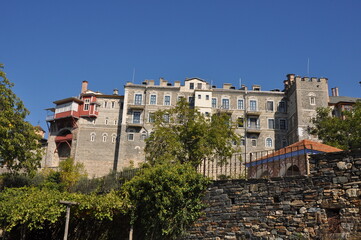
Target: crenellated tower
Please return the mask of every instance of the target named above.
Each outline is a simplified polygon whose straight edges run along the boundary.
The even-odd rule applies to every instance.
[[[295,74],[287,74],[287,80],[284,81],[285,93],[287,99],[288,111],[288,142],[291,144],[304,139],[318,140],[316,136],[313,136],[308,133],[308,129],[311,124],[311,120],[316,114],[317,107],[327,107],[329,102],[328,87],[328,78],[305,77],[295,76]]]

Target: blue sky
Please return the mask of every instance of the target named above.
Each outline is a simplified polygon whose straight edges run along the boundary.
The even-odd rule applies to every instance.
[[[283,81],[288,72],[303,76],[307,75],[307,63],[309,58],[309,76],[329,78],[329,87],[339,87],[341,96],[361,97],[361,16],[361,1],[321,0],[314,1],[266,0],[237,1],[233,0],[132,1],[108,0],[101,1],[85,0],[66,0],[60,1],[38,0],[16,0],[8,1],[2,0],[1,5],[1,15],[0,62],[4,64],[9,79],[15,83],[14,91],[25,103],[31,114],[27,119],[34,125],[39,124],[46,129],[44,109],[53,106],[52,101],[80,94],[81,81],[87,80],[92,90],[110,93],[117,87],[122,94],[124,84],[132,79],[135,68],[135,82],[139,83],[145,79],[158,79],[162,77],[170,81],[183,80],[188,77],[199,77],[219,86],[225,82],[238,86],[240,77],[245,85],[260,84],[263,90],[278,88],[283,89]]]

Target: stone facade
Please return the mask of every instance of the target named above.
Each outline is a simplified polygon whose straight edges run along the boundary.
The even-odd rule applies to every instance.
[[[305,176],[281,178],[225,181],[215,181],[208,190],[205,197],[205,202],[208,206],[204,211],[204,216],[198,220],[188,232],[186,239],[310,239],[361,239],[361,217],[360,213],[361,201],[361,150],[356,151],[321,154],[311,156],[310,160],[311,166],[311,176]]]
[[[196,78],[186,79],[183,86],[178,81],[173,85],[162,78],[159,85],[155,85],[154,80],[146,80],[142,84],[126,83],[125,88],[124,106],[121,138],[122,160],[125,166],[138,164],[144,161],[144,151],[145,144],[144,140],[152,130],[151,115],[156,111],[174,106],[179,98],[186,98],[190,104],[206,115],[221,111],[230,114],[236,128],[236,132],[245,138],[240,142],[242,153],[246,156],[251,152],[279,149],[300,140],[314,137],[307,135],[307,128],[310,124],[311,117],[315,116],[317,107],[326,107],[328,103],[328,86],[326,78],[302,78],[290,73],[285,81],[285,91],[274,90],[270,91],[262,91],[260,86],[254,84],[250,90],[243,85],[239,90],[230,84],[223,84],[223,88],[218,88],[201,79]]]
[[[326,107],[328,103],[328,86],[326,78],[302,78],[293,74],[289,74],[284,82],[285,86],[284,92],[279,90],[263,91],[259,85],[254,85],[249,89],[244,85],[239,90],[230,84],[225,83],[222,87],[218,88],[199,78],[186,79],[183,85],[178,80],[173,84],[161,78],[158,86],[153,80],[146,80],[141,84],[127,83],[124,87],[124,96],[119,96],[116,90],[114,94],[109,95],[89,90],[87,82],[83,82],[81,93],[79,97],[69,98],[55,101],[56,107],[51,109],[54,113],[47,118],[49,125],[49,138],[45,164],[46,167],[58,167],[59,161],[67,157],[73,157],[76,161],[84,163],[90,176],[100,176],[106,174],[110,171],[117,170],[132,166],[136,167],[145,160],[144,150],[145,140],[152,131],[152,115],[155,111],[175,106],[179,98],[185,98],[191,105],[207,116],[220,111],[230,114],[235,127],[235,132],[244,137],[239,144],[244,157],[254,152],[276,150],[303,139],[310,139],[314,137],[307,134],[307,128],[310,124],[310,118],[315,115],[317,107]]]

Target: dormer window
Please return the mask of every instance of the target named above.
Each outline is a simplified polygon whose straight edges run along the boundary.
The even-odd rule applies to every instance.
[[[202,83],[198,83],[197,85],[197,89],[202,89]]]
[[[194,89],[194,83],[190,83],[189,87],[190,89]]]

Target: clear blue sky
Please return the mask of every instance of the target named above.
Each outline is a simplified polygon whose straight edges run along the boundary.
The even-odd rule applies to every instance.
[[[131,80],[135,69],[135,82],[139,83],[145,79],[158,79],[162,77],[170,81],[183,80],[187,77],[200,77],[219,86],[224,82],[232,83],[238,87],[240,77],[245,85],[260,84],[263,90],[278,88],[283,89],[283,81],[288,72],[303,76],[307,75],[307,62],[310,58],[310,76],[329,78],[329,87],[340,87],[340,95],[355,97],[361,97],[361,13],[361,1],[337,0],[304,0],[300,1],[280,0],[228,0],[136,1],[106,0],[102,1],[86,0],[66,0],[60,1],[38,0],[3,0],[0,4],[1,13],[0,62],[4,64],[9,79],[15,83],[14,91],[25,103],[31,114],[27,119],[34,125],[39,123],[45,128],[45,108],[54,106],[52,101],[80,94],[81,80],[88,80],[90,89],[110,94],[114,88],[118,88],[122,94],[124,84]]]

